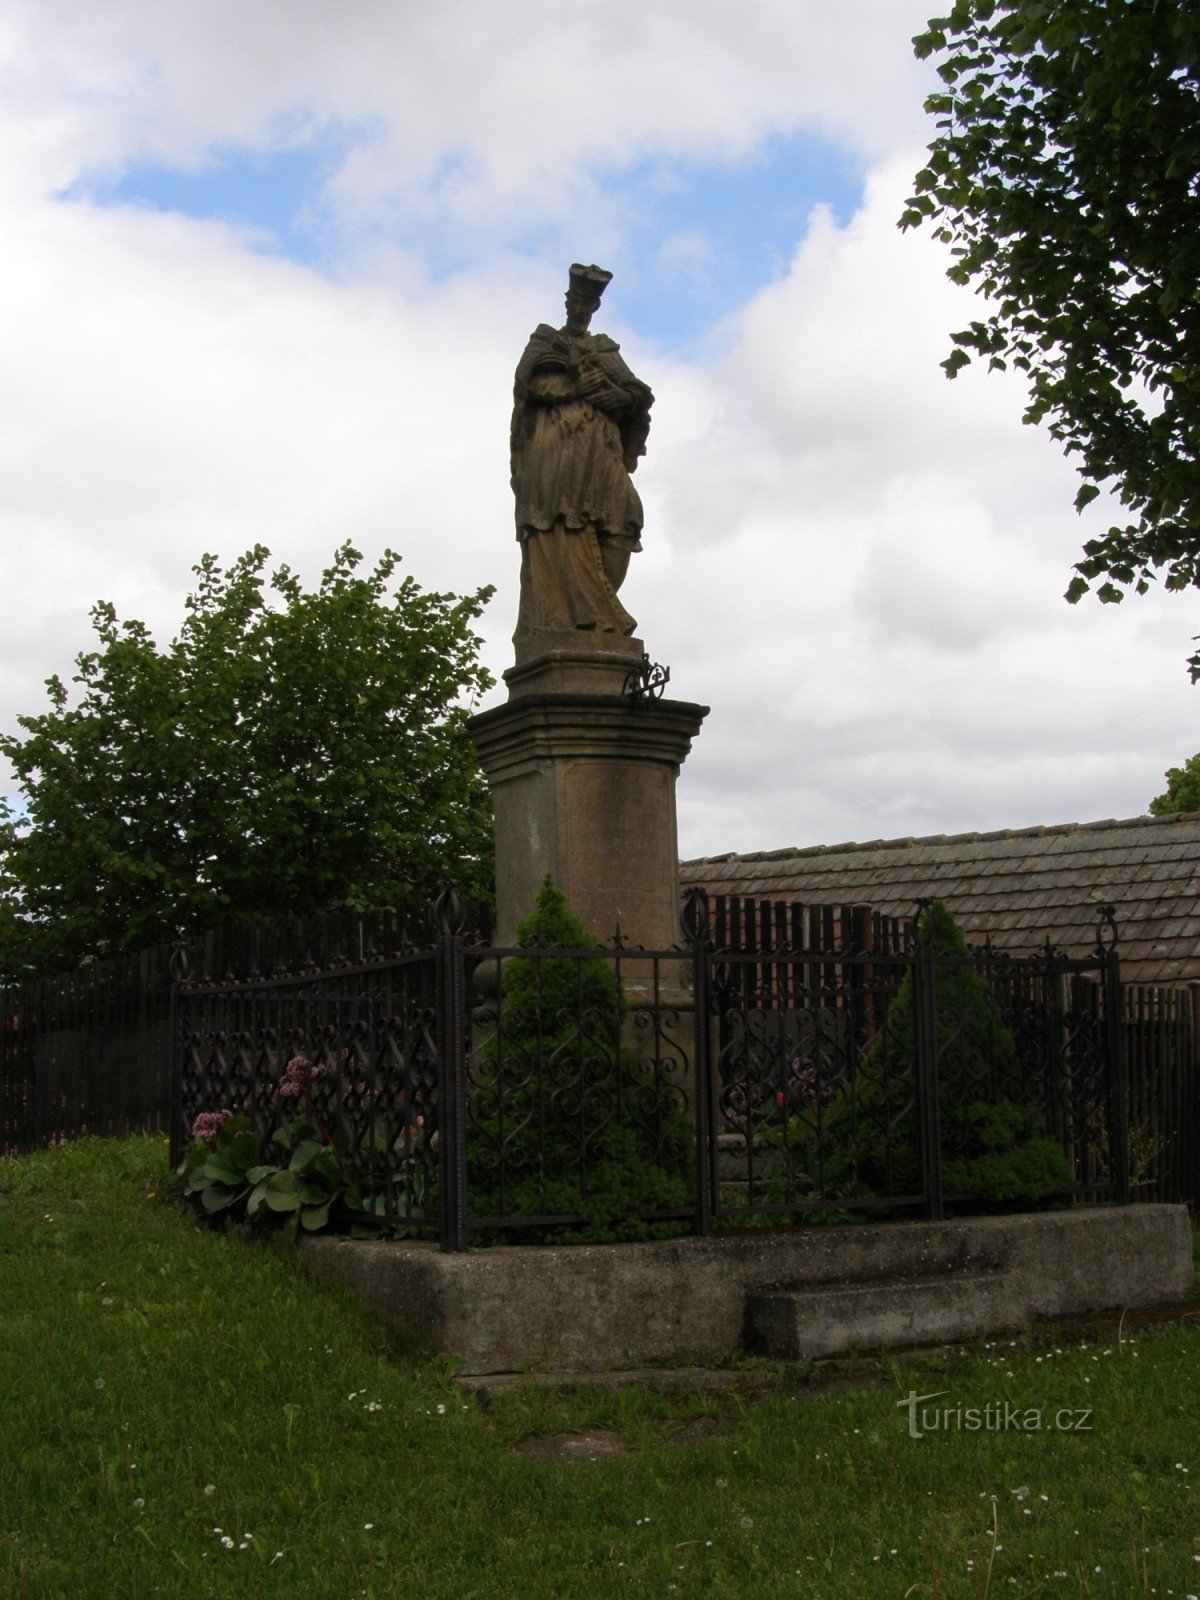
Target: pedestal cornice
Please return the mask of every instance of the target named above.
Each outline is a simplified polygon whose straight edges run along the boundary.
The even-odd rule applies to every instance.
[[[698,704],[669,700],[632,701],[626,696],[546,693],[525,695],[472,717],[467,725],[484,771],[492,782],[516,775],[526,766],[549,759],[577,758],[666,764],[678,771],[710,708]]]

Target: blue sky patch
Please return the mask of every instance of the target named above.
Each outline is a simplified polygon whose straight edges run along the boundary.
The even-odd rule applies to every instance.
[[[747,302],[759,289],[785,275],[815,205],[827,203],[840,224],[847,223],[861,202],[864,171],[838,148],[806,134],[776,139],[737,164],[684,167],[644,166],[624,179],[630,214],[630,259],[637,262],[637,278],[621,287],[622,319],[662,340],[665,345],[687,350],[716,322]]]
[[[138,204],[203,220],[213,220],[260,229],[272,243],[267,247],[307,265],[325,255],[329,239],[323,236],[322,188],[342,160],[351,136],[342,131],[298,146],[273,150],[253,150],[242,147],[214,151],[210,162],[198,169],[181,169],[150,161],[128,163],[118,174],[89,174],[61,195],[65,200],[84,199],[103,205]]]
[[[707,338],[712,328],[786,271],[815,205],[826,202],[840,223],[846,222],[861,202],[863,171],[842,149],[809,133],[773,138],[744,159],[724,163],[651,160],[597,174],[598,187],[621,220],[624,238],[615,258],[602,262],[620,275],[620,320],[674,353],[687,357]],[[184,170],[149,161],[129,163],[117,173],[88,174],[60,197],[105,205],[139,204],[204,220],[219,220],[260,230],[264,247],[308,266],[337,257],[340,242],[336,220],[321,195],[351,144],[371,135],[361,127],[331,129],[286,149],[219,149],[202,169]],[[382,209],[379,231],[422,257],[434,281],[477,266],[497,253],[590,256],[586,237],[566,242],[559,219],[516,217],[505,238],[492,229],[471,229],[428,207],[389,204]],[[431,181],[427,195],[445,187],[453,161]],[[552,321],[558,305],[546,309]]]

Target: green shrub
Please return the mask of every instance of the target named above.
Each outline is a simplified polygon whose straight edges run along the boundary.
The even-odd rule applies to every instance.
[[[688,1223],[641,1220],[642,1212],[689,1208],[693,1202],[692,1162],[693,1134],[673,1086],[655,1080],[655,1075],[622,1040],[629,1006],[612,961],[599,957],[514,956],[505,965],[501,982],[502,1003],[497,1033],[481,1051],[482,1072],[472,1088],[467,1131],[468,1205],[473,1216],[581,1215],[587,1223],[504,1230],[516,1242],[589,1243],[667,1237],[690,1231]],[[518,927],[518,942],[533,949],[585,951],[595,946],[550,878],[545,879],[532,914]]]
[[[940,1134],[944,1191],[970,1195],[972,1205],[1028,1208],[1070,1189],[1074,1174],[1068,1157],[1046,1130],[1039,1109],[1028,1102],[1022,1083],[1016,1046],[989,985],[970,962],[965,941],[947,908],[937,901],[921,914],[917,937],[933,946]],[[921,1186],[916,1091],[916,1038],[914,974],[909,970],[887,1012],[885,1025],[864,1051],[854,1081],[839,1092],[825,1118],[825,1141],[830,1152],[824,1171],[826,1194],[857,1197],[918,1192]]]
[[[944,1159],[943,1180],[945,1191],[966,1193],[990,1207],[1007,1208],[1037,1203],[1071,1188],[1073,1180],[1072,1166],[1061,1145],[1046,1132],[1038,1108],[1006,1099],[994,1103],[974,1102],[962,1108],[961,1119],[966,1135],[966,1152]]]

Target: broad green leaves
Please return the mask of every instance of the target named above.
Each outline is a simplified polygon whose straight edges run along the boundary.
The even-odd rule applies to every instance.
[[[992,314],[954,337],[956,348],[944,365],[950,377],[974,357],[1022,372],[1029,384],[1028,423],[1044,422],[1073,458],[1084,484],[1075,500],[1079,510],[1106,485],[1125,509],[1129,520],[1088,541],[1066,598],[1076,601],[1101,577],[1100,599],[1112,601],[1162,575],[1168,589],[1200,586],[1200,48],[1200,9],[1178,0],[959,0],[948,17],[935,18],[913,44],[919,58],[937,57],[944,88],[925,103],[939,130],[899,222],[903,229],[929,222],[955,253],[949,276],[988,295]]]
[[[311,1136],[307,1116],[275,1129],[270,1138],[262,1143],[246,1116],[229,1117],[209,1139],[195,1138],[177,1172],[178,1190],[207,1216],[281,1221],[293,1217],[304,1231],[318,1231],[328,1226],[332,1214],[363,1236],[376,1237],[383,1231],[399,1235],[404,1229],[386,1218],[386,1197],[350,1174],[333,1146]],[[412,1200],[419,1210],[421,1190],[419,1177],[410,1173],[406,1179]],[[371,1133],[366,1145],[382,1156],[386,1144]]]
[[[410,577],[398,580],[393,552],[363,575],[358,552],[346,544],[310,594],[286,566],[265,579],[269,553],[258,545],[225,570],[205,555],[179,636],[161,651],[140,621],[121,622],[106,602],[93,609],[98,647],[78,658],[73,689],[52,678],[49,711],[18,719],[23,732],[0,737],[23,791],[24,815],[0,812],[0,970],[10,977],[58,968],[242,917],[346,907],[358,911],[421,903],[450,875],[473,894],[486,894],[490,876],[490,806],[465,727],[467,707],[492,681],[477,661],[478,637],[470,630],[492,591],[461,597],[424,592]]]

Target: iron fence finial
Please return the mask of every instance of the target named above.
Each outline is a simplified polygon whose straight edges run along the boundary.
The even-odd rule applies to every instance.
[[[434,917],[437,928],[442,933],[448,935],[460,933],[465,923],[466,911],[456,885],[451,881],[447,881],[434,902]]]
[[[698,943],[707,939],[710,928],[710,909],[708,892],[703,886],[692,886],[685,890],[681,912],[681,927],[689,943]]]

